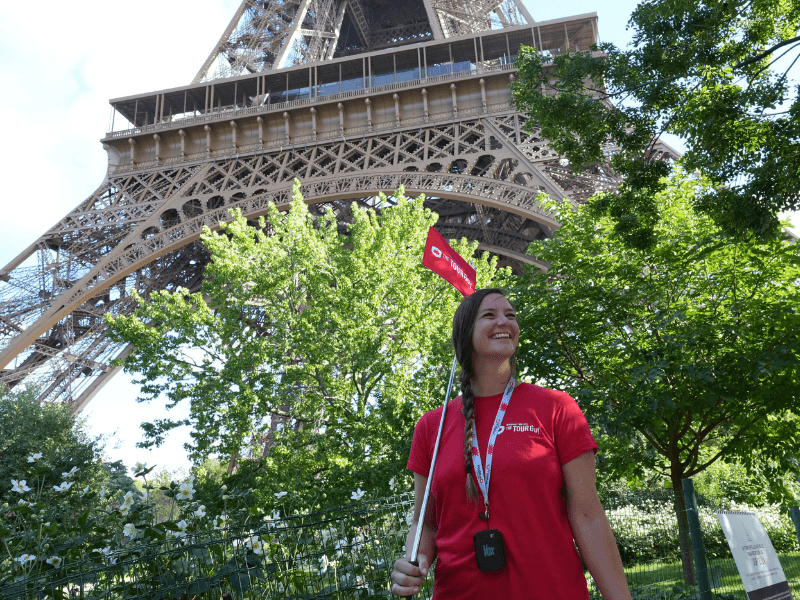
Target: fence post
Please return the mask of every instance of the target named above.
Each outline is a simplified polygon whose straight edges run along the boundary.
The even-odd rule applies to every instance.
[[[790,508],[789,512],[795,527],[796,533],[798,540],[798,545],[800,545],[800,507],[796,506]]]
[[[689,525],[691,540],[694,554],[697,583],[700,600],[712,600],[711,586],[703,540],[693,483],[690,478],[684,478],[682,482],[683,491]]]

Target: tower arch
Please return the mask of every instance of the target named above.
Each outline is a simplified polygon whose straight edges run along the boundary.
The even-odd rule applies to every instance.
[[[134,308],[133,290],[144,296],[159,289],[199,289],[208,255],[199,238],[205,225],[214,229],[237,207],[250,221],[265,213],[271,201],[280,207],[289,203],[293,181],[298,178],[312,211],[335,210],[345,224],[352,202],[369,207],[379,192],[389,195],[402,186],[408,196],[426,195],[426,205],[440,215],[436,227],[449,238],[468,237],[513,266],[537,261],[524,253],[531,240],[549,236],[558,223],[538,204],[541,192],[560,201],[576,202],[618,183],[608,165],[573,174],[536,131],[523,131],[524,118],[512,105],[508,85],[514,74],[513,57],[523,43],[554,54],[571,49],[587,49],[596,40],[596,14],[535,24],[516,0],[482,4],[432,0],[409,3],[357,0],[325,2],[302,0],[280,3],[244,1],[206,64],[191,85],[111,100],[115,124],[102,141],[108,155],[108,175],[99,188],[0,271],[0,383],[12,387],[28,381],[41,384],[41,401],[63,401],[78,412],[118,370],[110,363],[128,350],[106,334],[105,314],[129,314]],[[380,6],[404,22],[394,28],[376,19]],[[270,24],[281,22],[280,32],[269,34]]]

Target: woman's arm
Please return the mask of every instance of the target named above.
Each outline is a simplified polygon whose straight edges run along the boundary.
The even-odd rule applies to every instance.
[[[414,477],[415,499],[414,513],[405,545],[406,553],[404,557],[396,561],[391,577],[392,585],[392,593],[401,596],[408,596],[418,593],[428,573],[428,567],[435,557],[435,545],[436,531],[432,525],[432,504],[429,500],[427,511],[427,518],[423,520],[424,525],[418,550],[418,559],[419,567],[412,565],[409,561],[420,520],[421,507],[427,482],[427,478],[415,472]]]
[[[568,518],[576,542],[581,555],[605,600],[629,600],[631,597],[616,542],[597,494],[595,482],[596,475],[594,453],[589,451],[569,462],[562,467],[566,489]]]

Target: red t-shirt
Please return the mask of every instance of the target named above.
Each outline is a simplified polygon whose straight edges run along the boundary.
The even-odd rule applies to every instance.
[[[436,532],[437,560],[434,571],[434,600],[486,598],[531,598],[575,600],[589,597],[580,559],[575,547],[562,494],[563,482],[561,467],[585,452],[598,450],[586,420],[576,401],[565,393],[521,383],[515,389],[503,422],[503,430],[496,439],[489,493],[490,517],[488,524],[478,516],[483,510],[483,497],[480,491],[478,504],[467,501],[465,490],[464,421],[460,396],[449,404],[431,490]],[[443,408],[425,413],[416,425],[408,465],[410,470],[427,477]],[[477,568],[473,536],[478,530],[496,528],[503,535],[507,565],[498,571],[482,572]],[[503,395],[475,397],[477,438],[482,462],[485,470],[488,438]]]

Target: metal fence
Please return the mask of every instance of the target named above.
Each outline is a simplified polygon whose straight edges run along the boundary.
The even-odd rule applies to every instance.
[[[246,598],[251,600],[295,598],[336,600],[382,598],[390,596],[388,581],[393,563],[402,553],[413,503],[412,495],[404,495],[361,503],[356,507],[265,521],[247,526],[172,537],[161,541],[149,539],[135,541],[122,552],[87,557],[84,561],[67,565],[49,575],[30,578],[0,587],[0,598],[7,600],[35,600],[70,598],[90,599],[161,600],[185,598]],[[430,598],[429,584],[418,597]]]
[[[51,598],[158,600],[187,598],[208,599],[355,599],[366,600],[390,597],[388,579],[393,563],[402,553],[414,500],[410,494],[363,502],[359,506],[254,523],[242,527],[183,535],[178,531],[166,539],[137,539],[122,551],[108,554],[93,552],[84,559],[43,575],[0,586],[0,598],[11,600],[43,600]],[[620,495],[604,494],[604,502],[611,526],[615,533],[634,598],[674,598],[677,586],[690,596],[697,588],[685,586],[678,535],[678,519],[673,492],[663,491]],[[747,599],[714,510],[719,509],[700,498],[686,512],[695,511],[702,534],[710,591],[719,598]],[[788,516],[765,509],[758,513],[777,549],[794,595],[800,599],[800,513],[796,532]],[[416,598],[430,599],[431,581]],[[587,574],[592,597],[601,597]]]

